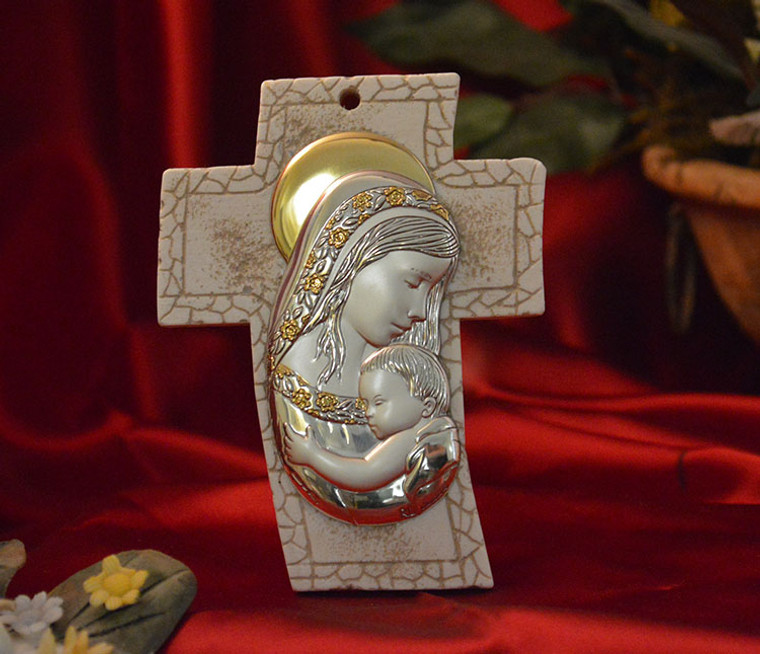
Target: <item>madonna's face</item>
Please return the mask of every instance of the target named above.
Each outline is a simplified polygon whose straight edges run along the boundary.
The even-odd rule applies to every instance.
[[[391,253],[364,268],[356,274],[343,310],[342,326],[352,328],[368,343],[377,347],[385,346],[411,328],[413,324],[426,318],[426,303],[429,292],[442,278],[451,264],[451,259],[439,258],[413,251],[399,250]]]

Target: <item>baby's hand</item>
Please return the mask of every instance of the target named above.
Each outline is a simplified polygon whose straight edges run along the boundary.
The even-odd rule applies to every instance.
[[[299,465],[309,465],[311,457],[310,455],[314,445],[314,441],[312,437],[311,427],[307,425],[305,435],[301,436],[288,425],[286,423],[283,441],[283,446],[285,457],[290,464]]]

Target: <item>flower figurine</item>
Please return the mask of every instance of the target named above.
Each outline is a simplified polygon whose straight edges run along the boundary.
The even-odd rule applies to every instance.
[[[5,604],[6,608],[0,610],[0,624],[6,625],[20,636],[36,639],[53,623],[63,615],[62,605],[63,599],[56,597],[48,597],[45,592],[39,592],[32,598],[25,595],[19,595],[13,603]]]
[[[94,607],[103,606],[110,611],[116,610],[124,606],[134,604],[139,598],[140,590],[147,580],[148,572],[144,570],[137,570],[123,567],[115,555],[110,555],[103,560],[101,573],[86,580],[83,585],[85,592],[90,593],[90,604]]]

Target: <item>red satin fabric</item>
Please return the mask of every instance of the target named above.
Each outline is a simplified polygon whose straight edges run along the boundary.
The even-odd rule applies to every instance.
[[[760,609],[760,405],[757,349],[741,335],[703,278],[694,330],[688,337],[673,337],[666,326],[662,276],[666,200],[641,179],[635,162],[589,177],[577,173],[548,180],[545,225],[546,316],[474,323],[463,326],[468,452],[496,587],[488,592],[294,595],[290,590],[278,540],[254,406],[246,328],[164,329],[155,324],[155,279],[160,177],[166,167],[227,165],[253,159],[259,84],[266,78],[391,72],[341,29],[343,24],[391,5],[391,0],[248,3],[166,0],[153,3],[11,2],[3,13],[0,208],[0,539],[19,537],[28,545],[28,562],[9,588],[12,595],[46,589],[110,553],[133,548],[157,548],[189,564],[199,579],[198,597],[165,652],[173,654],[268,651],[441,652],[760,652],[757,619]],[[541,29],[558,26],[566,18],[553,0],[501,0],[501,6]]]

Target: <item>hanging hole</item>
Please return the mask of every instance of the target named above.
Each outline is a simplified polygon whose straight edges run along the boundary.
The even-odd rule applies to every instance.
[[[339,100],[341,106],[347,110],[352,110],[358,107],[361,101],[360,93],[354,88],[347,88],[341,92]]]

